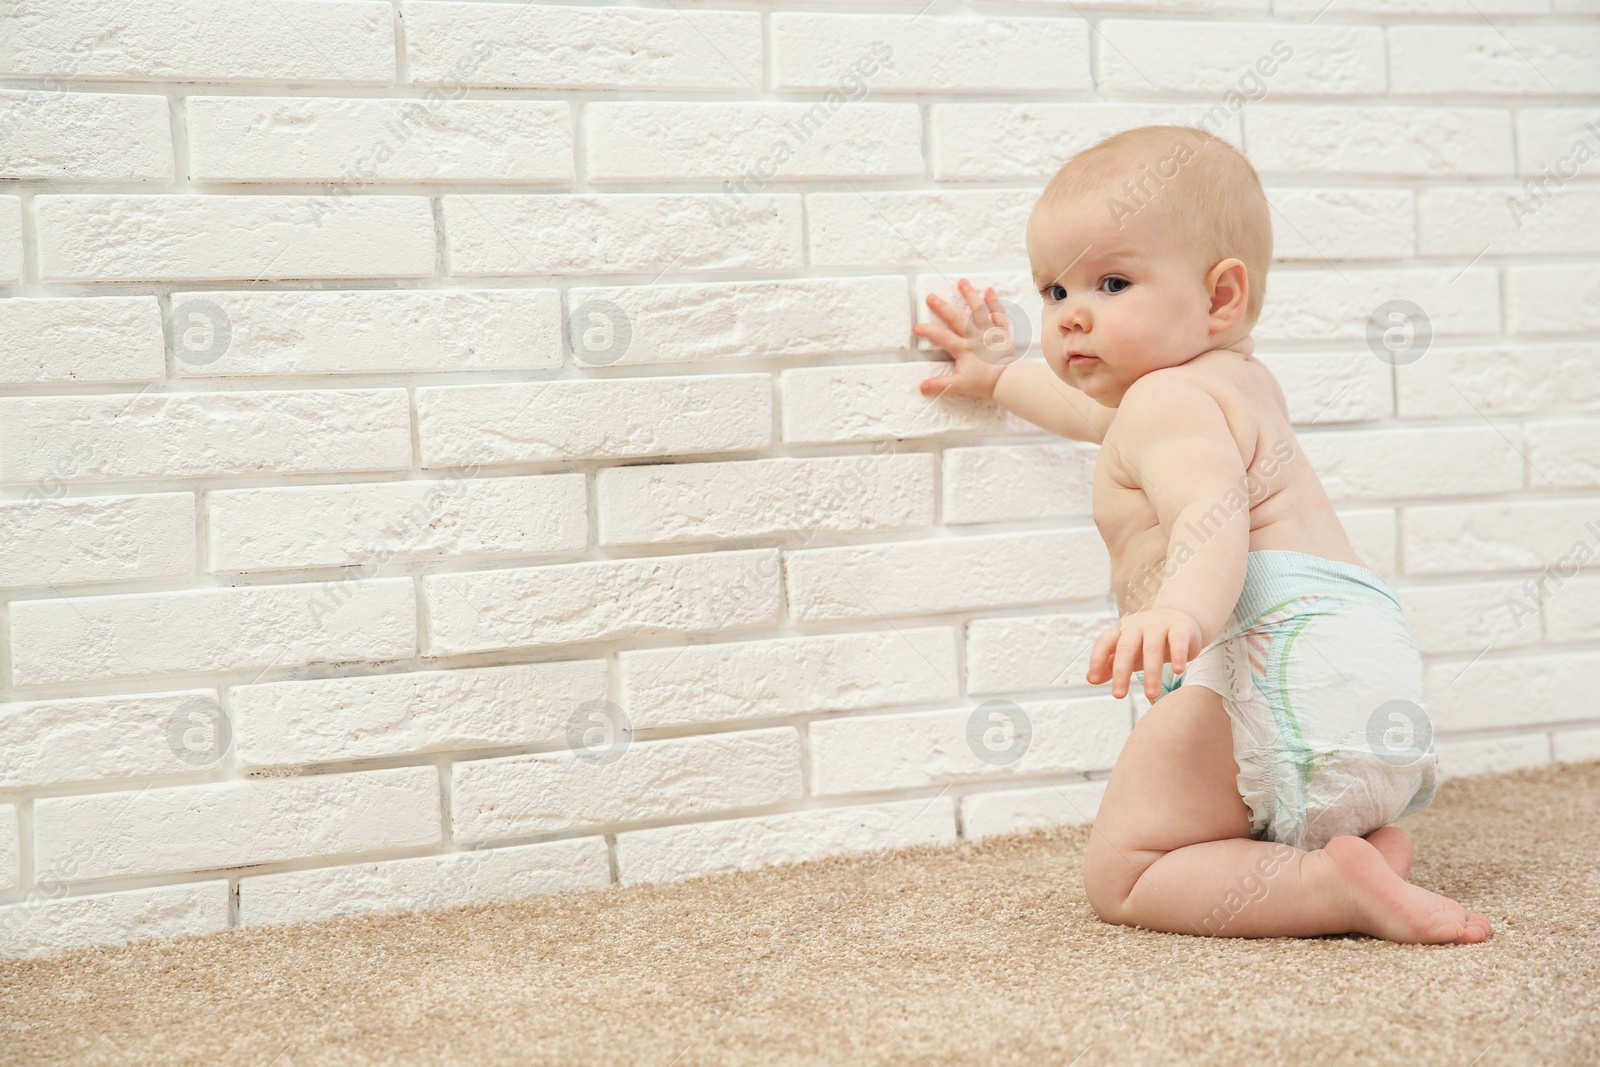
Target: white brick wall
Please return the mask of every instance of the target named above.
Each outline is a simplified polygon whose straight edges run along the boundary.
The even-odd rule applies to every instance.
[[[1451,776],[1600,757],[1600,712],[1585,697],[1600,657],[1600,33],[1586,0],[1111,0],[1006,11],[782,10],[743,0],[708,9],[419,0],[12,0],[0,10],[0,776],[0,953],[656,880],[1089,821],[1141,700],[1115,701],[1083,679],[1090,642],[1109,621],[1108,564],[1090,512],[1094,447],[1054,439],[990,404],[918,393],[942,357],[909,331],[962,276],[993,285],[1037,322],[1022,230],[1038,190],[1067,156],[1122,128],[1161,121],[1201,125],[1245,149],[1264,177],[1277,256],[1256,340],[1359,554],[1397,585],[1424,651],[1444,771]],[[1428,348],[1400,367],[1374,358],[1371,316],[1392,299],[1423,308]]]

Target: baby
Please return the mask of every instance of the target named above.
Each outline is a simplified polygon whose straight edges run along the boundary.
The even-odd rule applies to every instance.
[[[937,319],[914,330],[953,355],[954,371],[922,381],[922,392],[986,397],[1048,431],[1101,445],[1093,481],[1093,517],[1109,551],[1120,619],[1092,645],[1087,680],[1125,697],[1136,674],[1152,706],[1139,718],[1108,781],[1085,859],[1086,897],[1101,920],[1164,931],[1251,937],[1360,933],[1410,943],[1481,942],[1493,935],[1487,919],[1407,880],[1414,850],[1408,833],[1388,824],[1427,806],[1435,790],[1436,764],[1419,652],[1391,585],[1358,557],[1293,433],[1283,392],[1252,349],[1273,242],[1269,210],[1253,166],[1230,145],[1195,128],[1156,126],[1124,131],[1073,157],[1044,189],[1027,226],[1027,248],[1043,307],[1043,363],[1015,360],[1006,316],[992,287],[981,298],[965,277],[959,282],[965,308],[928,296]]]

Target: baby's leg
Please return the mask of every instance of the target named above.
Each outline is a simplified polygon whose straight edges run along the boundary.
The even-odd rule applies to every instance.
[[[1092,907],[1104,921],[1173,932],[1230,936],[1308,936],[1355,931],[1404,942],[1476,942],[1491,936],[1488,922],[1453,901],[1404,882],[1373,843],[1358,837],[1339,837],[1314,853],[1251,838],[1248,811],[1237,789],[1231,727],[1219,695],[1200,686],[1185,686],[1163,697],[1139,720],[1113,771],[1092,832],[1085,867],[1085,886]]]
[[[1408,879],[1414,857],[1414,845],[1408,832],[1398,826],[1390,825],[1379,828],[1365,835],[1364,839],[1376,847],[1389,867],[1402,879]]]

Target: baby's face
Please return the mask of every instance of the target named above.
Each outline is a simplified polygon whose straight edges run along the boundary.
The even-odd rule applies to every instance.
[[[1115,224],[1106,203],[1116,193],[1106,190],[1052,206],[1036,206],[1026,231],[1034,282],[1043,299],[1042,349],[1054,373],[1103,405],[1114,408],[1134,381],[1150,371],[1180,364],[1215,346],[1207,327],[1210,302],[1204,279],[1210,266],[1186,247],[1183,236],[1169,223],[1160,204],[1152,204]]]

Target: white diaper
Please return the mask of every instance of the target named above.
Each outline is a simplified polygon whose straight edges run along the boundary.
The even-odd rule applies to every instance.
[[[1355,565],[1285,550],[1250,551],[1244,590],[1227,627],[1191,661],[1181,677],[1164,670],[1164,690],[1195,684],[1219,692],[1231,721],[1240,792],[1250,811],[1254,836],[1309,850],[1319,849],[1336,835],[1363,835],[1426,807],[1436,791],[1437,774],[1429,704],[1423,692],[1421,655],[1391,586],[1375,572]]]

